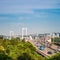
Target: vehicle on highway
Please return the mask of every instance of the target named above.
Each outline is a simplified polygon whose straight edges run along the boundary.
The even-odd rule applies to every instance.
[[[43,50],[45,49],[45,46],[39,46],[41,47],[38,49]]]
[[[50,51],[48,51],[47,54],[52,54],[52,52]]]

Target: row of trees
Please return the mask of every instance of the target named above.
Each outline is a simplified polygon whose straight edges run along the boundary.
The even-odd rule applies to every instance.
[[[60,45],[60,37],[54,37],[56,38],[52,38],[52,42],[56,44]]]
[[[36,51],[35,47],[29,42],[25,42],[24,38],[23,40],[17,39],[7,40],[9,39],[5,40],[0,39],[0,56],[1,54],[0,59],[2,60],[6,59],[4,60],[44,60],[45,58],[38,54]],[[2,57],[1,58],[1,56],[2,56]]]

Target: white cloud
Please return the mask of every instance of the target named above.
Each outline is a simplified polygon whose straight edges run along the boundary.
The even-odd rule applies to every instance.
[[[0,13],[32,13],[34,12],[30,10],[37,9],[43,9],[56,8],[60,8],[60,0],[15,0],[11,1],[13,0],[9,1],[11,0],[5,0],[7,1],[3,1],[1,2],[0,0]]]

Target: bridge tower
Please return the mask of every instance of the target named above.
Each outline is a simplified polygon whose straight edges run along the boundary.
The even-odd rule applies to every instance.
[[[10,31],[10,41],[14,36],[14,31]]]
[[[26,37],[27,37],[27,28],[22,28],[22,39]]]

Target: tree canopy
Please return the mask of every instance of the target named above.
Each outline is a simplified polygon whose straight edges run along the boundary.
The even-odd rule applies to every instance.
[[[26,43],[25,40],[21,40],[18,38],[15,39],[10,40],[8,39],[4,40],[0,39],[0,59],[3,60],[58,60],[56,59],[60,60],[60,54],[54,55],[56,56],[51,57],[48,59],[40,55],[36,52],[36,48],[29,42],[27,41]]]

